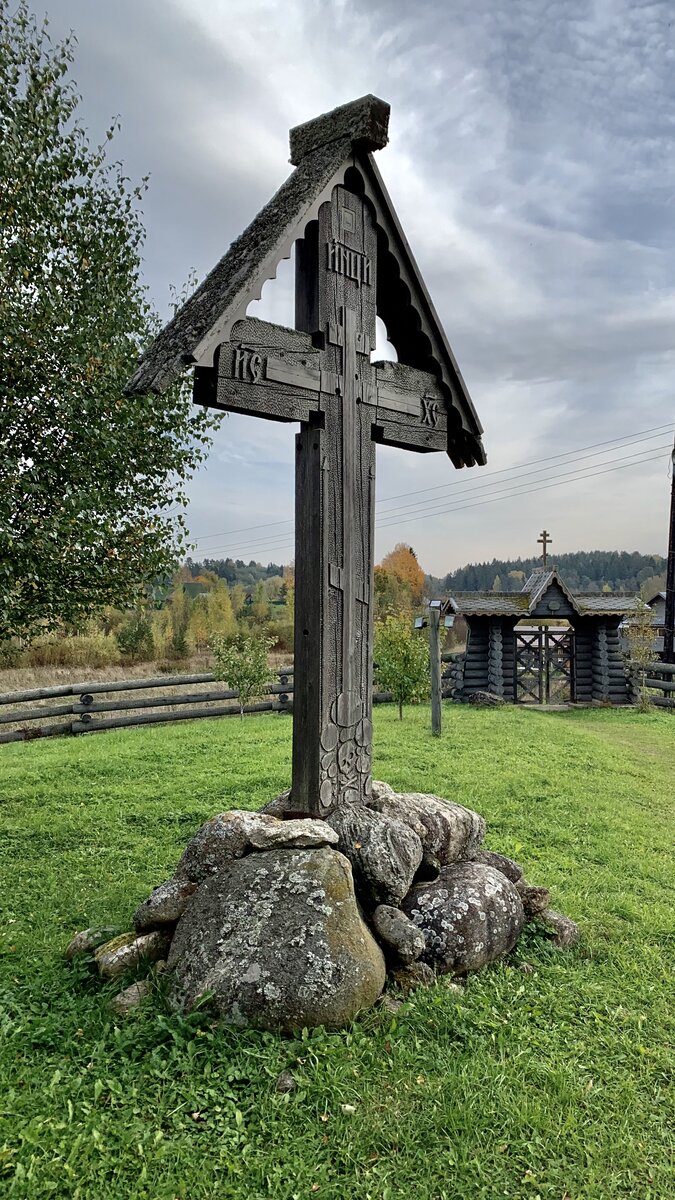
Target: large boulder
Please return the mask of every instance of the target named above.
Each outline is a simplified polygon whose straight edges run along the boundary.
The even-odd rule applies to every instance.
[[[486,831],[485,821],[480,815],[458,804],[430,794],[388,792],[381,785],[368,802],[369,808],[407,824],[421,839],[425,853],[435,859],[442,865],[473,857],[480,847]]]
[[[335,846],[338,842],[338,836],[328,823],[320,819],[306,818],[285,820],[269,817],[263,822],[264,814],[259,814],[262,823],[253,829],[250,835],[251,846],[255,849],[260,850],[290,848],[312,848],[330,845]]]
[[[215,815],[204,823],[188,843],[179,862],[175,872],[177,878],[199,883],[217,872],[225,865],[245,854],[250,847],[250,834],[260,821],[260,814],[243,810],[232,810]]]
[[[381,951],[361,917],[355,898],[351,866],[345,857],[333,849],[271,850],[230,861],[228,868],[205,880],[176,927],[169,958],[175,1002],[188,1009],[207,993],[227,1022],[280,1031],[323,1025],[334,1029],[350,1021],[359,1010],[373,1005],[385,983],[385,965]]]
[[[472,856],[472,860],[494,868],[506,876],[511,882],[516,883],[523,877],[523,869],[517,862],[500,853],[483,848],[479,850]]]
[[[253,850],[321,846],[337,843],[337,837],[329,825],[318,819],[281,820],[280,816],[265,812],[255,812],[244,810],[232,810],[218,814],[205,822],[188,844],[175,871],[176,878],[198,883],[221,870],[223,866]]]
[[[495,868],[474,862],[460,862],[443,867],[436,880],[415,885],[401,905],[404,912],[425,934],[426,948],[420,959],[443,973],[460,973],[481,968],[512,949],[520,935],[525,919],[522,903],[514,884]]]
[[[350,861],[353,869],[356,889],[360,901],[369,912],[381,904],[397,906],[409,890],[422,859],[422,844],[418,835],[405,823],[395,817],[360,806],[344,805],[335,810],[327,819],[339,838],[338,848]]]

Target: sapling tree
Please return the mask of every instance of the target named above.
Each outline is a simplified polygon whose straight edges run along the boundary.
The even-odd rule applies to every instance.
[[[251,632],[241,633],[230,639],[220,636],[213,637],[211,647],[215,659],[214,674],[217,680],[225,682],[238,693],[240,716],[243,720],[244,708],[254,697],[262,696],[269,681],[270,669],[268,663],[268,654],[274,643],[275,639],[266,636],[254,628]]]
[[[399,719],[403,718],[403,704],[420,701],[428,697],[430,686],[428,646],[426,640],[415,633],[411,620],[406,615],[390,615],[375,625],[374,665],[378,684],[383,690],[391,692],[399,710]]]
[[[648,666],[656,657],[654,646],[655,629],[653,623],[653,613],[649,606],[638,598],[633,609],[628,616],[625,628],[625,634],[628,644],[630,661],[637,670],[640,684],[639,689],[639,705],[644,710],[649,708],[650,704],[646,686],[646,681]]]

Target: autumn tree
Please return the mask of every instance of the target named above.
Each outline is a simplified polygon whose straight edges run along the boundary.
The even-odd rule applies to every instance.
[[[229,590],[224,581],[220,580],[210,589],[205,598],[208,618],[209,633],[227,638],[233,636],[236,631],[236,620]]]
[[[205,454],[212,418],[194,408],[184,386],[159,396],[126,398],[122,389],[157,325],[140,279],[143,230],[139,207],[143,187],[131,187],[120,165],[107,158],[112,127],[103,146],[92,146],[77,113],[79,98],[70,73],[76,47],[72,36],[56,46],[31,14],[26,0],[0,0],[0,453],[0,642],[81,619],[109,605],[127,607],[138,602],[151,581],[167,576],[185,544],[185,526],[174,510],[185,502],[184,485]]]
[[[380,610],[396,611],[409,610],[422,603],[425,591],[425,575],[411,546],[399,542],[391,552],[384,557],[376,569],[376,599],[379,591],[381,606]]]

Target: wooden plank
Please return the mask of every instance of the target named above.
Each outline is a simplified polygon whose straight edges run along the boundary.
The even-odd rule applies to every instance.
[[[665,679],[661,680],[654,678],[645,678],[645,687],[654,688],[667,692],[671,691],[675,692],[675,680],[666,681]]]
[[[84,704],[74,704],[65,710],[74,714],[98,712],[127,711],[145,708],[151,708],[201,703],[208,703],[216,701],[237,699],[239,694],[236,690],[219,690],[211,692],[203,692],[155,697],[129,699],[125,701],[107,701]],[[264,689],[264,694],[277,695],[292,694],[293,684],[269,684]]]
[[[0,716],[0,724],[18,723],[50,717],[70,715],[75,707],[71,704],[65,705],[37,708],[29,710],[17,711],[6,713]]]
[[[440,622],[440,608],[430,608],[429,613],[429,643],[431,686],[431,708],[432,736],[441,736],[442,726],[441,685],[439,628]]]
[[[111,692],[141,690],[202,683],[215,681],[215,675],[211,672],[198,674],[151,677],[125,680],[72,684],[73,695],[95,694]]]
[[[11,731],[4,732],[0,733],[0,744],[9,743],[19,741],[30,741],[45,737],[56,736],[62,734],[69,734],[71,730],[70,722],[63,722],[58,724],[48,726]]]
[[[79,682],[47,688],[41,688],[0,694],[0,704],[20,703],[29,701],[59,697],[68,695],[79,696],[86,694],[132,690],[139,690],[215,682],[215,675],[211,672],[196,674],[187,674],[165,675],[138,679],[86,682]],[[295,668],[291,665],[269,673],[278,677],[293,676]]]
[[[4,693],[0,693],[0,705],[17,703],[21,703],[34,700],[54,698],[74,694],[74,686],[69,684],[51,687],[31,689],[20,691]]]
[[[235,380],[219,378],[218,382],[215,402],[209,407],[216,407],[225,411],[239,412],[267,419],[288,422],[308,422],[312,413],[318,412],[318,398],[309,391],[285,390],[279,386],[250,383],[239,383]]]
[[[656,674],[675,675],[675,664],[670,664],[659,661],[655,661],[648,664],[646,669],[651,673]]]
[[[294,697],[292,768],[294,810],[311,814],[319,810],[316,792],[320,776],[321,674],[322,617],[324,584],[322,464],[324,457],[324,430],[305,424],[296,438],[295,547],[295,582],[294,639],[296,676],[303,684]]]
[[[120,718],[112,718],[86,722],[82,720],[72,722],[70,727],[73,734],[95,732],[100,730],[156,723],[162,723],[211,717],[240,716],[239,705],[230,705],[219,708],[196,708],[192,710],[176,713],[151,713]],[[274,701],[268,701],[244,706],[244,714],[274,711],[286,711],[287,705]]]
[[[401,422],[381,419],[383,410],[378,409],[377,416],[377,422],[373,427],[373,438],[375,442],[423,453],[428,452],[438,452],[447,450],[447,435],[445,431],[438,431],[423,427],[410,426]]]

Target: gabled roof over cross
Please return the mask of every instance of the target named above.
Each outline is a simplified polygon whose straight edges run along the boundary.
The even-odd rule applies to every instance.
[[[398,355],[398,364],[434,375],[447,409],[447,451],[455,466],[482,464],[487,460],[481,438],[482,428],[467,388],[371,153],[387,145],[389,105],[370,94],[291,130],[290,147],[294,171],[147,350],[127,388],[128,393],[164,392],[189,365],[212,368],[219,346],[229,340],[233,326],[245,318],[248,303],[260,297],[265,282],[275,276],[279,263],[289,256],[295,242],[302,238],[337,184],[355,188],[373,213],[377,231],[378,259],[376,310]]]

